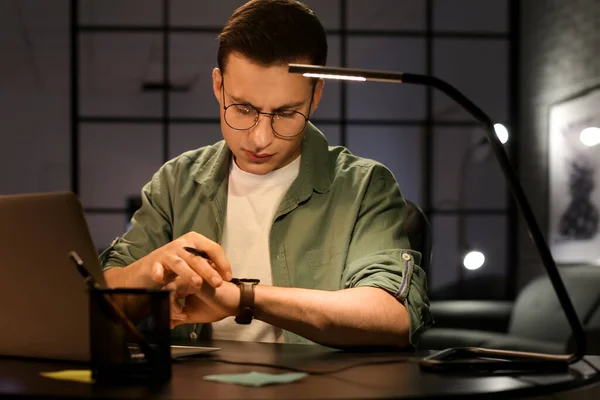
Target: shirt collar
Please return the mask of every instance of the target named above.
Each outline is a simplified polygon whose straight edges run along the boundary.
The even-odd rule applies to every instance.
[[[329,161],[328,144],[326,138],[312,123],[308,122],[303,143],[300,171],[297,178],[292,185],[302,199],[308,197],[313,190],[320,193],[324,193],[328,191],[331,185],[331,179]],[[228,176],[232,152],[223,140],[213,146],[214,151],[208,160],[204,161],[202,156],[195,163],[191,172],[193,178],[200,184],[205,195],[212,199],[216,193],[218,188]]]
[[[314,190],[320,193],[327,192],[331,185],[331,178],[330,173],[328,144],[326,138],[310,121],[307,126],[307,130],[303,142],[302,156],[300,168],[300,173],[296,181],[299,191]]]

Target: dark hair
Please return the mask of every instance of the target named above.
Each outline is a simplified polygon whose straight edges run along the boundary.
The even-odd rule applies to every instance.
[[[218,38],[218,49],[217,56],[219,69],[224,72],[225,64],[228,56],[233,53],[237,53],[254,62],[265,66],[290,63],[306,58],[312,65],[325,65],[327,57],[327,42],[325,29],[312,10],[302,3],[294,0],[251,0],[234,11]]]

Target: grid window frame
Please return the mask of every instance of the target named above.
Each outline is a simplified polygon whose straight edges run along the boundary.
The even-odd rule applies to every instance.
[[[171,62],[169,43],[173,34],[219,34],[221,26],[200,26],[172,23],[170,1],[162,0],[162,24],[106,25],[80,24],[77,4],[82,0],[71,0],[71,67],[72,73],[71,114],[71,190],[77,194],[80,190],[80,149],[79,128],[81,124],[159,124],[162,130],[162,157],[164,163],[173,156],[171,131],[175,125],[211,125],[219,122],[218,117],[174,115],[172,101],[173,89],[164,83],[169,81]],[[81,109],[78,76],[80,69],[78,53],[80,49],[80,35],[92,35],[104,33],[117,33],[121,34],[136,33],[161,34],[163,50],[163,84],[158,91],[162,98],[161,116],[88,115],[79,113]],[[315,124],[334,131],[339,145],[347,146],[349,142],[349,131],[354,128],[367,127],[409,128],[423,131],[423,139],[420,145],[422,156],[420,175],[423,179],[420,206],[430,218],[437,215],[505,215],[509,221],[507,231],[512,236],[516,231],[516,214],[507,192],[508,200],[505,207],[489,209],[471,208],[460,206],[436,208],[433,199],[434,172],[433,153],[435,145],[434,129],[439,128],[472,128],[480,126],[476,121],[466,118],[447,120],[435,118],[433,110],[435,94],[431,88],[424,88],[425,94],[423,98],[425,113],[412,118],[405,117],[381,120],[376,118],[355,118],[350,115],[349,100],[353,91],[346,82],[340,82],[334,89],[339,95],[339,116],[314,117]],[[515,38],[509,27],[506,31],[496,29],[489,31],[451,29],[447,30],[435,29],[435,14],[436,0],[425,0],[425,17],[424,26],[413,29],[388,29],[352,28],[349,19],[349,0],[337,0],[337,23],[330,18],[326,26],[328,36],[339,40],[339,67],[349,66],[351,40],[383,38],[417,39],[425,42],[424,61],[424,74],[434,75],[436,65],[434,47],[435,40],[476,40],[502,42],[512,49]],[[510,66],[514,63],[515,53],[510,49],[506,65],[509,89],[508,100],[516,96]],[[94,207],[84,209],[89,214],[125,214],[128,210],[117,207]],[[506,111],[508,124],[515,119],[511,107],[507,105]],[[511,16],[514,0],[507,0],[507,19]],[[507,265],[507,281],[514,280],[511,270]],[[506,245],[508,252],[512,247],[509,239]],[[512,159],[514,149],[508,149]]]

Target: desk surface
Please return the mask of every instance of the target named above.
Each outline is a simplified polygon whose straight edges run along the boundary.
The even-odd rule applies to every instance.
[[[510,398],[541,395],[598,384],[600,377],[588,364],[581,362],[573,366],[573,372],[568,374],[518,377],[500,376],[488,377],[454,376],[441,375],[421,371],[416,361],[424,354],[377,352],[343,352],[319,346],[233,342],[215,342],[211,344],[223,349],[215,353],[173,363],[173,380],[161,386],[151,388],[141,385],[111,386],[51,380],[40,376],[40,372],[86,368],[76,364],[5,358],[0,358],[0,396],[20,397],[67,398],[224,399],[281,399],[373,399],[396,398],[403,399],[477,396],[493,394]],[[384,363],[359,366],[330,374],[308,376],[295,383],[254,388],[202,380],[205,375],[225,373],[240,373],[252,371],[279,373],[286,372],[279,369],[251,366],[228,364],[221,361],[247,362],[275,364],[313,371],[331,371],[358,364],[378,362],[397,359],[398,363]],[[591,357],[587,359],[600,369],[600,357]],[[408,357],[412,361],[404,362]]]

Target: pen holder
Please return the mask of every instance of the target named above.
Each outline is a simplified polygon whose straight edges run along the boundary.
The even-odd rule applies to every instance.
[[[92,377],[97,382],[125,382],[140,381],[163,382],[171,378],[170,319],[169,291],[121,288],[111,289],[95,289],[89,289],[90,341]]]

